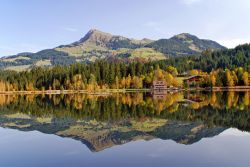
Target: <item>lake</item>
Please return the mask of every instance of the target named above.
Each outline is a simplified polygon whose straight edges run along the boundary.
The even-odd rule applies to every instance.
[[[0,95],[0,167],[31,167],[36,166],[59,167],[98,166],[104,167],[109,166],[125,167],[130,166],[152,166],[156,167],[165,166],[177,167],[182,166],[206,167],[216,166],[239,167],[250,166],[250,92],[181,92],[157,94],[134,92],[136,93],[115,93],[103,96],[99,96],[84,94],[50,95]]]

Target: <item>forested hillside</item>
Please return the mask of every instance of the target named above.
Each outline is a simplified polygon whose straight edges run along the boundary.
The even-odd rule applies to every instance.
[[[47,49],[34,53],[23,53],[11,56],[8,56],[0,58],[0,69],[5,69],[9,70],[22,71],[29,70],[35,67],[47,67],[59,65],[68,65],[80,62],[88,63],[103,59],[110,61],[114,60],[124,62],[148,62],[168,59],[169,57],[182,56],[189,56],[200,55],[203,50],[210,49],[214,50],[219,49],[224,49],[226,48],[213,41],[207,40],[202,40],[195,36],[188,34],[180,34],[168,39],[164,39],[156,41],[145,38],[141,40],[132,39],[121,36],[103,32],[95,29],[92,29],[82,38],[80,40],[67,45],[62,45],[51,49]]]
[[[167,65],[171,65],[175,67],[181,72],[182,72],[193,69],[198,69],[209,72],[214,69],[218,69],[219,68],[223,69],[227,68],[231,69],[233,68],[240,67],[249,68],[250,64],[250,44],[247,44],[238,46],[234,49],[229,49],[219,50],[215,51],[209,50],[204,51],[201,56],[194,56],[180,57],[172,58],[168,60],[164,61],[157,62],[155,63],[160,64],[160,67],[163,67]]]
[[[68,66],[58,66],[51,68],[34,68],[29,71],[18,72],[12,71],[1,71],[0,76],[0,90],[4,91],[7,90],[53,90],[83,90],[96,91],[102,89],[111,89],[148,88],[152,85],[153,80],[166,80],[168,86],[183,87],[182,83],[177,78],[178,74],[192,75],[205,74],[209,77],[201,84],[205,87],[216,86],[224,86],[249,85],[250,61],[250,45],[246,44],[229,50],[216,51],[206,50],[201,56],[191,57],[193,56],[171,58],[168,60],[157,61],[145,63],[137,62],[130,63],[116,62],[110,62],[103,60],[88,64],[84,63],[79,63]]]
[[[183,33],[175,36],[169,39],[161,39],[157,41],[151,43],[146,46],[149,47],[156,49],[158,51],[163,53],[167,55],[174,56],[180,56],[197,55],[197,53],[200,53],[205,50],[208,49],[216,50],[217,49],[224,49],[226,48],[222,46],[216,42],[210,40],[206,40],[200,39],[193,35],[187,33]]]

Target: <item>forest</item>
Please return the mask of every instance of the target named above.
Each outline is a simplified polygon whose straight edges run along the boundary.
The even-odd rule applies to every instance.
[[[50,90],[81,90],[96,91],[104,89],[132,89],[151,88],[153,80],[165,80],[168,86],[181,87],[185,87],[179,76],[183,75],[187,76],[198,75],[204,75],[203,81],[199,84],[203,87],[224,86],[249,86],[250,58],[250,44],[238,46],[234,49],[231,49],[216,51],[207,50],[203,52],[201,56],[177,57],[167,59],[169,60],[155,61],[146,63],[138,62],[132,62],[128,63],[112,61],[100,60],[93,63],[79,63],[71,65],[63,65],[46,68],[36,67],[29,71],[18,72],[10,71],[0,71],[0,91],[19,91]]]

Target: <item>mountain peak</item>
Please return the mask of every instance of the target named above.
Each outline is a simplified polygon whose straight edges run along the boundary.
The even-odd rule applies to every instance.
[[[175,39],[184,40],[190,38],[197,38],[197,39],[199,38],[194,35],[187,33],[182,33],[177,35],[176,35],[171,38],[171,39]]]
[[[105,41],[110,39],[111,37],[112,39],[112,35],[108,33],[103,32],[97,29],[90,29],[86,35],[81,39],[80,39],[79,43],[82,43],[88,41],[92,42],[101,41]]]
[[[0,68],[6,68],[14,66],[21,66],[25,69],[32,68],[36,62],[39,64],[34,66],[40,66],[41,62],[49,65],[66,64],[71,64],[75,62],[92,62],[98,59],[130,61],[150,61],[167,59],[170,56],[185,56],[200,55],[203,50],[210,49],[214,50],[217,49],[222,49],[226,48],[216,42],[209,40],[204,40],[197,37],[188,33],[183,33],[176,35],[169,39],[161,39],[156,41],[145,38],[141,40],[134,39],[125,37],[118,35],[113,35],[109,33],[103,32],[97,29],[93,28],[88,31],[84,37],[77,41],[73,43],[66,45],[61,45],[55,48],[51,49],[46,49],[36,53],[23,53],[15,55],[11,57],[4,57],[0,59]]]
[[[97,29],[93,28],[89,30],[87,34],[89,33],[93,34],[94,33],[105,33]]]

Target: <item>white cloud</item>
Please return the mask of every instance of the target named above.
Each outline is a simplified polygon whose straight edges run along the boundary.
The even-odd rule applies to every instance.
[[[229,48],[233,48],[241,44],[243,44],[250,43],[250,39],[239,39],[241,38],[237,39],[238,38],[234,39],[227,39],[217,40],[219,43]]]

